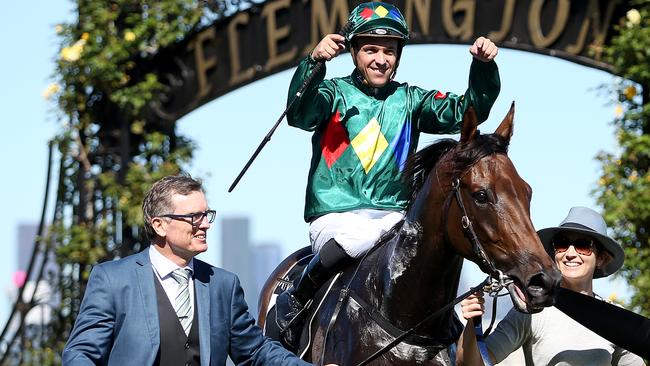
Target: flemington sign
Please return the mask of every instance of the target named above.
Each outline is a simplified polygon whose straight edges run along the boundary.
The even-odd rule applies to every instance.
[[[162,51],[155,63],[156,70],[167,89],[153,109],[158,118],[173,121],[204,104],[234,89],[296,65],[301,58],[305,57],[325,34],[334,33],[347,21],[348,14],[360,1],[332,0],[269,0],[209,25],[171,49]],[[403,0],[394,2],[402,11],[408,23],[411,34],[410,44],[470,44],[477,36],[486,35],[501,47],[524,50],[559,57],[591,67],[609,70],[609,66],[601,61],[602,49],[614,32],[614,25],[619,23],[629,8],[629,2],[622,0],[605,1],[593,0],[531,0],[527,1],[507,0]]]

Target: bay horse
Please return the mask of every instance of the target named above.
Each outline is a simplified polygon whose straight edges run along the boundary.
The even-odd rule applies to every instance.
[[[331,289],[318,304],[315,300],[305,329],[311,340],[302,357],[317,364],[334,363],[342,365],[356,365],[387,345],[405,331],[417,326],[417,331],[377,358],[372,365],[449,365],[448,346],[456,341],[462,331],[462,325],[451,307],[443,308],[456,298],[464,257],[473,261],[485,272],[495,277],[507,278],[507,287],[514,305],[519,311],[531,313],[553,304],[555,292],[560,282],[560,274],[544,249],[530,219],[531,188],[518,174],[506,152],[513,132],[514,103],[494,134],[482,135],[477,129],[477,117],[472,107],[465,113],[459,142],[448,138],[429,146],[411,156],[404,171],[405,182],[412,192],[404,220],[380,238],[376,246],[358,263],[342,272],[330,285]],[[272,274],[262,290],[259,321],[264,325],[270,297],[278,282],[295,262],[310,251],[304,247],[284,261]],[[423,319],[438,309],[444,310],[442,315],[420,324]]]

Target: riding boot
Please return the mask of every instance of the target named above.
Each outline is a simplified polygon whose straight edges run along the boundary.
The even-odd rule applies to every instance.
[[[276,322],[280,329],[281,340],[287,349],[294,351],[298,348],[300,335],[307,310],[317,290],[345,265],[349,263],[351,259],[334,239],[330,239],[323,247],[319,253],[315,254],[301,275],[288,290],[278,296],[276,300]]]

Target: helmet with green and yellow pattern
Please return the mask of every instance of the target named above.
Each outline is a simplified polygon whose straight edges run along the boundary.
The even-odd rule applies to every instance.
[[[405,20],[398,8],[391,4],[380,2],[367,2],[359,5],[352,11],[349,17],[349,21],[353,24],[352,28],[346,35],[346,41],[351,42],[356,36],[369,36],[389,38],[397,38],[400,42],[401,47],[409,40],[409,31]]]

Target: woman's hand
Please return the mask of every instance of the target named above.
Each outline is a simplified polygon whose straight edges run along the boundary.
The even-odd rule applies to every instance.
[[[469,320],[473,318],[478,317],[483,315],[485,311],[484,305],[485,301],[482,291],[478,291],[465,299],[461,301],[460,305],[463,316],[464,319]]]

